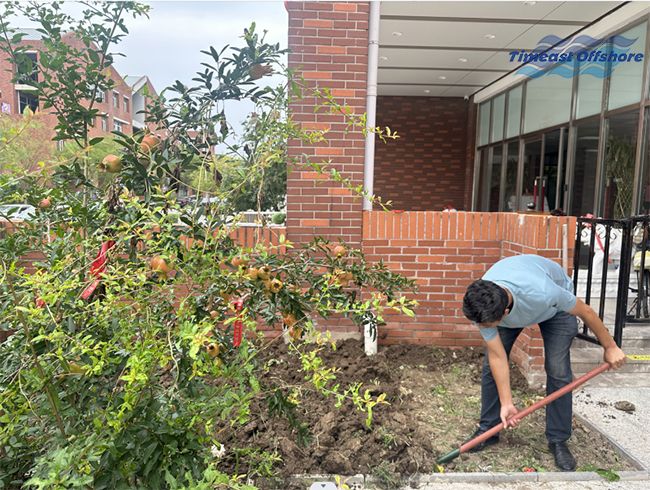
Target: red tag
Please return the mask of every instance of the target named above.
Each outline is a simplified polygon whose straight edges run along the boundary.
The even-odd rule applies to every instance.
[[[91,263],[89,271],[91,275],[95,276],[96,279],[89,285],[84,290],[81,295],[81,299],[88,300],[100,283],[100,279],[101,273],[106,269],[107,255],[108,251],[115,245],[115,241],[111,240],[106,240],[102,245],[95,260]]]
[[[241,344],[243,333],[243,322],[239,314],[242,309],[243,305],[243,301],[240,299],[236,299],[233,303],[235,307],[238,317],[234,322],[233,327],[234,325],[233,336],[233,346],[238,348]]]

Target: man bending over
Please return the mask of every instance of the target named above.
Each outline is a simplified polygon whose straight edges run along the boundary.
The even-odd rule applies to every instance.
[[[577,316],[592,331],[604,348],[604,359],[613,368],[620,368],[625,361],[625,354],[616,344],[596,312],[573,294],[572,282],[559,265],[548,259],[534,255],[520,255],[503,259],[491,267],[482,278],[468,286],[463,302],[463,311],[466,317],[477,325],[488,348],[482,370],[481,414],[479,427],[472,438],[503,422],[507,426],[516,427],[518,409],[513,405],[509,374],[509,357],[513,344],[525,326],[538,324],[544,341],[547,395],[572,382],[573,377],[570,360],[570,347],[578,331]],[[557,467],[563,471],[575,471],[576,462],[567,445],[572,429],[572,394],[568,393],[546,406],[546,436]],[[475,447],[472,451],[479,451],[500,441],[498,434]]]

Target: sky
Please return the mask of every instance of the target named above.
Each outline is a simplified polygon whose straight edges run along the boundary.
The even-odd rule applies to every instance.
[[[212,60],[200,52],[212,46],[218,51],[226,45],[242,46],[243,29],[255,21],[257,32],[267,30],[266,41],[270,43],[280,43],[280,48],[286,48],[288,39],[288,16],[282,1],[155,1],[147,2],[151,7],[148,19],[144,16],[127,23],[130,33],[117,48],[127,57],[116,57],[115,66],[121,75],[147,75],[159,93],[177,80],[188,83],[197,71],[204,69],[199,63]],[[253,109],[252,102],[230,102],[226,106],[226,113],[236,132],[240,132],[240,124]]]
[[[121,75],[148,75],[158,91],[178,80],[189,82],[195,72],[202,69],[200,63],[209,59],[199,52],[213,46],[218,50],[227,44],[240,45],[243,41],[239,38],[243,33],[243,29],[256,21],[257,31],[268,30],[266,41],[274,43],[279,42],[282,48],[287,48],[287,13],[282,1],[251,2],[245,1],[154,1],[145,3],[151,4],[150,18],[130,19],[127,25],[130,33],[118,47],[127,58],[117,58],[116,67]]]

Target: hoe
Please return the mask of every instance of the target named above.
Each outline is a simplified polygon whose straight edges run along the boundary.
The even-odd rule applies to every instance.
[[[547,405],[558,398],[572,391],[584,383],[601,373],[609,369],[609,363],[603,363],[603,364],[587,373],[560,389],[531,405],[515,415],[510,420],[520,420],[542,407]],[[450,462],[461,454],[465,453],[477,445],[500,432],[504,427],[504,423],[501,423],[462,445],[458,448],[437,459],[437,464],[442,464]]]

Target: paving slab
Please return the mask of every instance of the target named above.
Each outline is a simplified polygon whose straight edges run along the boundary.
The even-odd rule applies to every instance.
[[[574,412],[606,437],[645,468],[650,468],[650,438],[648,438],[648,428],[650,428],[650,386],[641,386],[628,388],[614,387],[587,386],[574,395]],[[629,413],[615,408],[616,402],[629,402],[635,405],[635,410]]]

